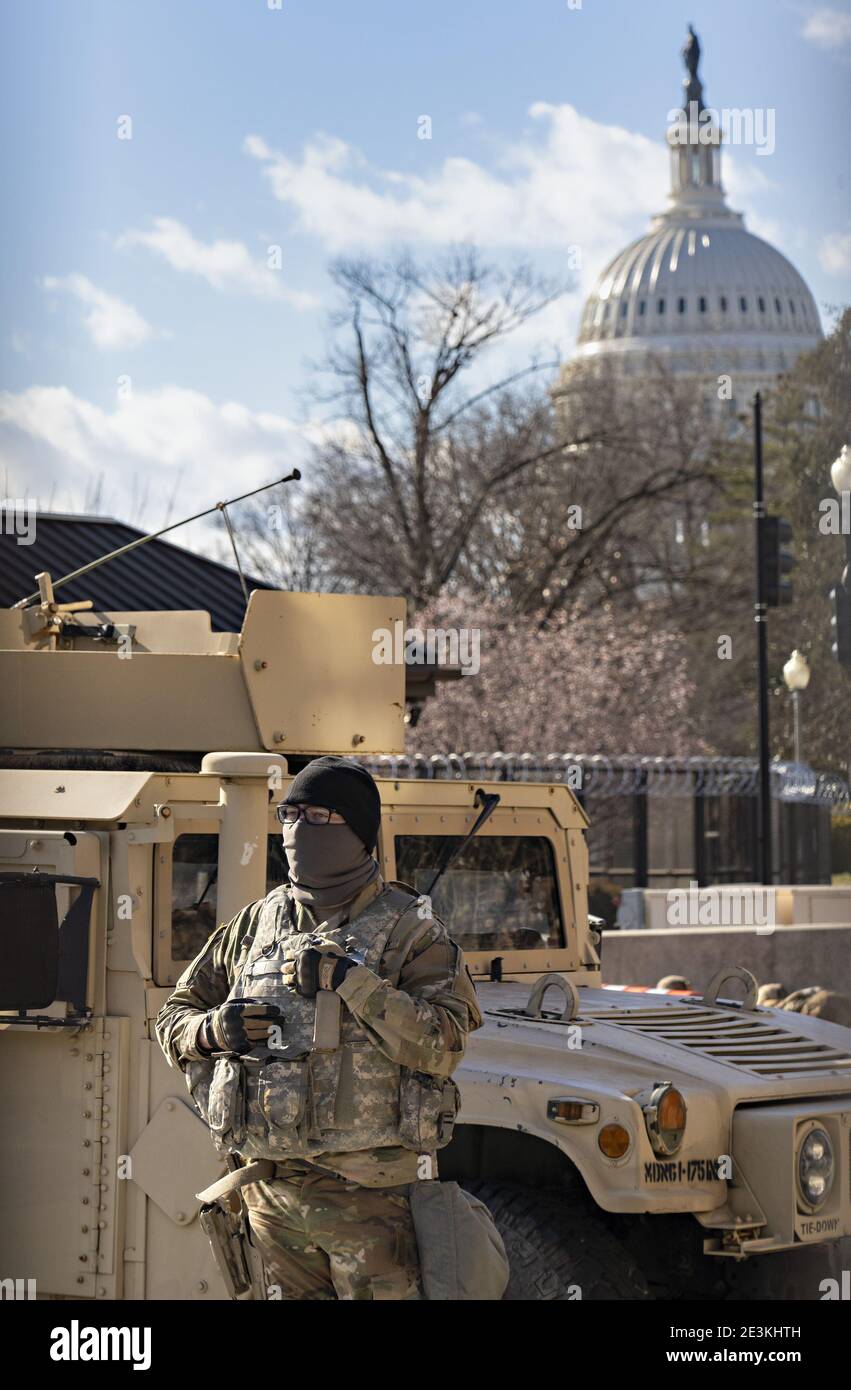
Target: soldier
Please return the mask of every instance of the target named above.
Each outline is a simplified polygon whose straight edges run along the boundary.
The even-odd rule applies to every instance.
[[[669,975],[659,979],[655,987],[656,989],[674,992],[691,992],[691,983],[683,975]]]
[[[779,982],[772,982],[759,985],[756,1002],[758,1006],[775,1008],[780,1006],[787,993],[785,985]]]
[[[760,986],[757,997],[757,1005],[776,1008],[819,1018],[851,1028],[851,1002],[847,995],[818,986],[810,986],[788,993],[785,985],[775,982]]]
[[[791,993],[780,1001],[777,1007],[839,1024],[845,1027],[851,1027],[851,1002],[846,995],[817,986],[811,986]]]
[[[157,1018],[157,1036],[170,1064],[181,1069],[219,1152],[275,1161],[268,1179],[242,1187],[252,1234],[270,1279],[287,1299],[414,1299],[421,1296],[417,1251],[406,1188],[420,1176],[436,1176],[435,1151],[449,1140],[459,1098],[451,1075],[463,1057],[467,1033],[482,1024],[473,983],[460,949],[424,900],[401,886],[384,884],[374,855],[380,820],[379,791],[366,769],[341,757],[320,757],[298,773],[278,811],[290,879],[219,928],[181,978]]]

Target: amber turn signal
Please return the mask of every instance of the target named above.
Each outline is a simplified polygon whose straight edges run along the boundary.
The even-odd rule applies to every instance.
[[[598,1137],[598,1145],[602,1153],[608,1158],[617,1159],[623,1157],[627,1152],[630,1146],[630,1137],[628,1132],[622,1125],[612,1123],[604,1126],[600,1131]]]
[[[552,1118],[569,1122],[579,1120],[582,1113],[582,1105],[578,1102],[556,1102],[552,1108]]]
[[[596,1123],[599,1117],[599,1107],[596,1102],[570,1097],[557,1098],[550,1099],[547,1106],[547,1115],[549,1119],[562,1124],[587,1124]]]

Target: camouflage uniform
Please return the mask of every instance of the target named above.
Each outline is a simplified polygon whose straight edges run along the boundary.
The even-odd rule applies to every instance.
[[[270,1298],[279,1288],[285,1299],[410,1300],[421,1297],[417,1246],[408,1201],[409,1184],[379,1188],[362,1186],[305,1161],[291,1160],[281,1165],[274,1181],[247,1185],[242,1192],[248,1206],[252,1236],[264,1262]]]
[[[157,1034],[169,1063],[183,1070],[197,1108],[209,1123],[218,1151],[273,1158],[280,1166],[273,1181],[243,1187],[253,1232],[273,1282],[281,1285],[285,1297],[417,1297],[416,1250],[405,1188],[418,1177],[418,1156],[448,1142],[435,1131],[438,1111],[453,1084],[447,1080],[463,1056],[467,1032],[482,1025],[475,990],[461,952],[438,921],[408,891],[377,881],[356,898],[346,917],[319,924],[285,886],[243,909],[229,924],[220,927],[182,977],[157,1017]],[[344,1002],[338,1051],[312,1051],[306,1041],[316,1002],[287,990],[281,998],[280,972],[313,934],[350,950],[353,942],[366,962],[351,969],[336,992]],[[203,1016],[227,998],[265,996],[280,1000],[288,1019],[272,1059],[220,1057],[216,1071],[195,1044]],[[239,1076],[241,1117],[229,1100],[228,1082]]]

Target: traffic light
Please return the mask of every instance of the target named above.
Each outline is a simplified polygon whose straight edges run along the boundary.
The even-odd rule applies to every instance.
[[[832,651],[835,658],[843,665],[851,667],[851,593],[841,584],[830,591],[832,609],[831,626],[833,636]]]
[[[763,521],[762,570],[762,589],[763,601],[768,608],[790,604],[793,599],[793,588],[791,582],[785,577],[795,565],[794,555],[789,548],[793,535],[791,523],[777,516],[766,515]]]

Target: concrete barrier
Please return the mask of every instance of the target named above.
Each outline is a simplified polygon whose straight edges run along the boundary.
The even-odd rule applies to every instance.
[[[741,883],[699,887],[694,883],[674,889],[625,889],[617,922],[627,930],[709,926],[713,927],[742,926],[748,927],[761,920],[768,921],[774,926],[833,924],[851,927],[851,887],[842,885],[783,885],[767,888],[755,884]]]
[[[824,924],[804,926],[779,926],[771,934],[759,934],[753,930],[736,927],[642,929],[637,931],[604,931],[601,953],[603,982],[607,984],[654,985],[667,974],[683,974],[697,991],[703,988],[722,965],[741,965],[752,973],[760,984],[776,981],[783,983],[789,992],[815,984],[851,995],[851,925]],[[738,986],[731,985],[731,997]]]

